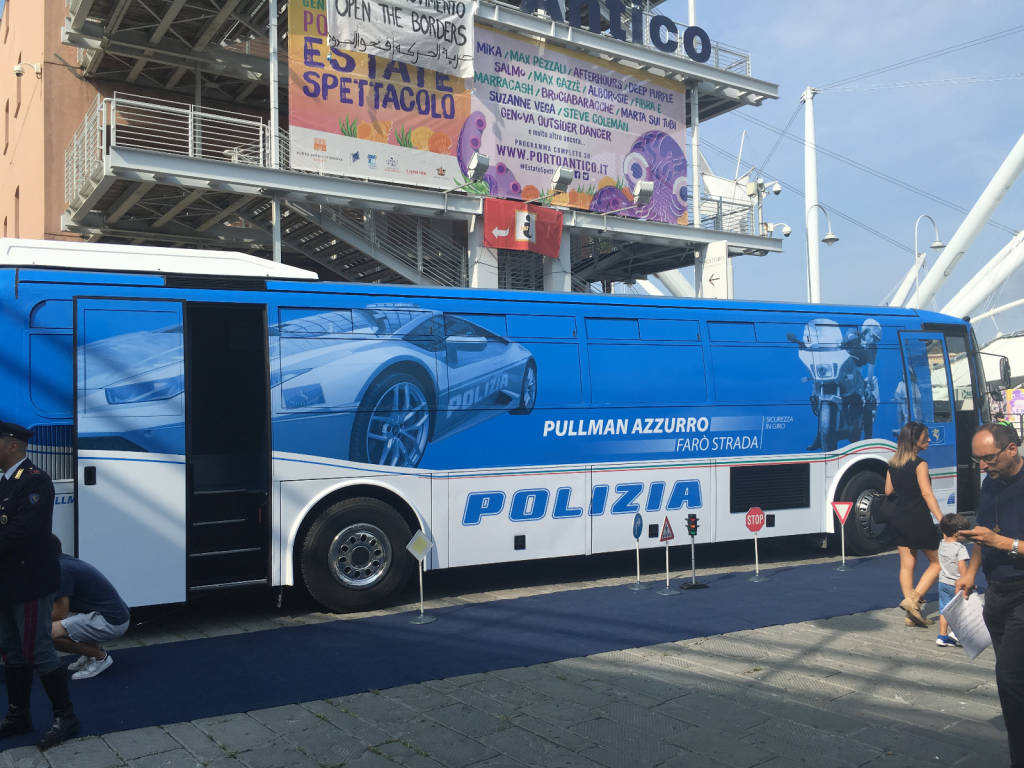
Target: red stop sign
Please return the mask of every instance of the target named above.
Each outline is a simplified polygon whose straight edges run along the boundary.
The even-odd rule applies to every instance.
[[[758,532],[763,528],[765,521],[765,516],[761,508],[757,507],[752,507],[747,511],[745,518],[746,527],[752,532]]]

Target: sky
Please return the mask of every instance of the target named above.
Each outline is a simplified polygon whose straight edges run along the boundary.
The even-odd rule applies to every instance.
[[[819,246],[822,302],[882,305],[913,263],[915,221],[924,213],[935,219],[941,240],[947,243],[1024,130],[1024,66],[1018,64],[1024,44],[1024,24],[1018,2],[967,0],[931,0],[927,3],[897,3],[867,0],[858,3],[732,0],[696,0],[696,19],[714,41],[749,52],[752,76],[778,85],[779,98],[714,118],[701,125],[702,151],[717,176],[735,176],[736,156],[743,138],[741,174],[758,165],[758,177],[783,183],[784,192],[765,201],[765,220],[792,226],[782,254],[737,257],[733,262],[735,298],[806,301],[806,269],[802,92],[807,86],[823,89],[814,99],[815,130],[818,147],[817,169],[819,201],[829,210],[838,244]],[[938,309],[983,265],[1024,226],[1024,178],[1009,190],[991,218],[1006,228],[987,224],[943,286],[931,308]],[[1024,328],[1024,312],[1003,315],[999,325],[984,321],[976,328],[981,339]],[[1024,296],[1023,269],[994,296],[994,307]],[[825,86],[920,56],[925,59],[831,89]],[[687,0],[669,0],[658,10],[683,23],[688,16]],[[918,227],[918,248],[925,251],[934,238],[934,230],[926,218]],[[837,159],[835,155],[899,180],[903,187]],[[781,131],[792,118],[786,139],[766,126]],[[826,231],[825,217],[818,212],[821,237]],[[966,43],[1001,34],[998,38],[962,47]],[[935,263],[937,251],[929,251],[928,267]]]

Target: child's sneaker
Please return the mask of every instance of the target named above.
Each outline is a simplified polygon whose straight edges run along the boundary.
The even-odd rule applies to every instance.
[[[962,647],[962,646],[955,634],[951,629],[948,633],[947,637],[949,637],[957,647]]]
[[[938,635],[935,642],[938,647],[954,647],[959,645],[959,644],[955,637],[952,637],[948,635]]]

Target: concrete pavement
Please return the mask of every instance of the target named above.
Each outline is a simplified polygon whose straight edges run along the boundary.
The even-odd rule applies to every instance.
[[[73,740],[44,754],[31,746],[0,752],[0,766],[90,768],[194,768],[314,768],[319,765],[370,768],[498,768],[528,766],[579,768],[660,767],[904,766],[1007,765],[1007,750],[995,685],[991,649],[971,662],[960,649],[934,646],[935,629],[905,628],[902,613],[895,608],[816,621],[775,626],[454,678],[219,717]],[[133,632],[124,644],[154,644],[179,639],[341,618],[316,612],[282,616],[266,612],[156,625]],[[428,608],[455,602],[502,599],[568,587],[536,586],[461,596],[449,595],[428,603]],[[628,583],[626,577],[574,584],[569,588]],[[386,609],[390,612],[414,609],[407,605]]]

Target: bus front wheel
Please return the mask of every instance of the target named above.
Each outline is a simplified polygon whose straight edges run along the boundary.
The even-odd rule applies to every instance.
[[[855,554],[866,555],[875,554],[888,548],[890,544],[886,526],[874,523],[870,514],[872,499],[884,490],[884,477],[878,473],[870,470],[861,470],[850,477],[842,487],[836,500],[853,502],[852,507],[844,527],[847,549]]]
[[[383,602],[404,588],[412,569],[412,558],[405,548],[412,535],[408,523],[389,503],[373,498],[352,498],[333,504],[322,512],[309,529],[303,542],[300,561],[303,580],[312,597],[318,602],[333,611],[343,612]]]

